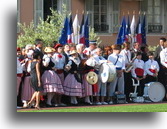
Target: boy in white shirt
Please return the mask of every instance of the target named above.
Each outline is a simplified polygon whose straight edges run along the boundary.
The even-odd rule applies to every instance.
[[[159,70],[159,66],[158,62],[154,60],[154,56],[153,52],[149,52],[148,54],[149,58],[149,60],[145,62],[145,67],[144,68],[147,75],[146,78],[145,82],[147,83],[152,82],[158,81],[157,80],[157,78]]]
[[[122,93],[123,95],[124,93],[124,75],[123,71],[125,70],[125,61],[122,55],[120,55],[121,47],[120,45],[114,45],[112,46],[113,50],[113,53],[108,57],[108,61],[113,63],[115,66],[117,72],[117,76],[116,77],[110,84],[108,94],[109,92],[108,96],[109,94],[109,104],[113,104],[113,99],[115,92],[117,84],[118,84],[118,92]]]
[[[141,52],[137,52],[136,55],[137,56],[133,63],[133,69],[131,71],[132,76],[135,80],[136,81],[140,81],[140,86],[138,86],[138,90],[137,88],[138,91],[138,94],[139,96],[143,96],[144,86],[145,88],[145,83],[146,73],[144,69],[144,62],[145,61],[141,60],[142,56]]]

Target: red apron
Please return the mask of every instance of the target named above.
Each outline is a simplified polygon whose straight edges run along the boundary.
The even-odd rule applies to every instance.
[[[136,75],[139,76],[143,76],[144,74],[144,69],[138,68],[136,68],[135,71]]]

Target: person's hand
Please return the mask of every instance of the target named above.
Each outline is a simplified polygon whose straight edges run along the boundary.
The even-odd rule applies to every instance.
[[[113,63],[111,61],[107,60],[107,63]]]
[[[41,81],[38,81],[38,87],[41,87]]]
[[[141,79],[137,77],[134,79],[139,80]]]
[[[55,71],[57,71],[57,69],[55,68],[51,68]]]

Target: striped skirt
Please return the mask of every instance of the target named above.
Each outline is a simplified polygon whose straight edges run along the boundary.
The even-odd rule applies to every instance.
[[[26,76],[24,79],[24,81],[22,87],[21,100],[29,101],[31,98],[34,92],[34,89],[31,87],[30,82],[30,76]]]
[[[63,86],[62,85],[61,81],[59,77],[54,71],[50,70],[47,70],[43,73],[42,78],[42,83],[44,90],[45,93],[52,93],[52,92],[60,94],[64,94]]]
[[[62,84],[64,83],[64,73],[60,73],[62,74],[56,74],[58,75],[60,79]]]
[[[75,96],[82,97],[83,95],[82,96],[83,92],[82,94],[83,89],[81,83],[77,82],[77,81],[74,76],[74,74],[69,73],[65,79],[63,87],[64,87],[64,89],[65,95],[70,96]]]
[[[88,96],[92,96],[93,92],[92,94],[92,85],[87,82],[86,78],[87,74],[86,74],[84,75],[83,76],[83,85],[82,83],[83,91],[83,95],[84,97]]]

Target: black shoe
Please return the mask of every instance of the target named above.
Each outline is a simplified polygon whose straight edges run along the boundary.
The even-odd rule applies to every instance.
[[[83,104],[88,105],[94,105],[90,102],[91,103],[86,102]]]
[[[46,104],[46,107],[54,107],[52,105]]]

